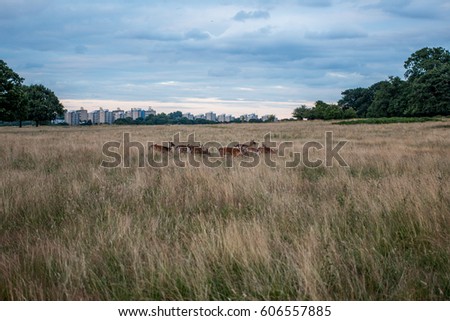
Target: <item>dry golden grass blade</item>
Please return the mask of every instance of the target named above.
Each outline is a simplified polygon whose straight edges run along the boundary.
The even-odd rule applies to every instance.
[[[0,300],[74,300],[83,299],[106,300],[306,300],[449,300],[450,293],[450,130],[440,123],[339,126],[326,122],[294,122],[269,124],[238,124],[223,126],[154,126],[70,128],[0,128]],[[276,160],[278,167],[234,168],[192,168],[138,168],[135,160],[130,168],[101,168],[103,143],[113,140],[122,141],[124,131],[130,133],[133,141],[159,143],[170,140],[179,132],[182,138],[194,132],[199,142],[216,140],[224,144],[234,141],[263,141],[264,134],[271,132],[275,142],[292,141],[297,152],[310,140],[323,143],[326,131],[332,131],[335,140],[344,139],[348,141],[341,153],[349,167],[285,168],[281,159]]]

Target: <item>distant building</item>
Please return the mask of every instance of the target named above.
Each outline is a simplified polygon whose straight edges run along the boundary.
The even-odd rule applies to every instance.
[[[112,124],[115,120],[129,118],[135,120],[139,118],[145,119],[151,115],[156,115],[156,111],[149,106],[147,110],[140,108],[132,108],[131,110],[125,111],[119,108],[117,110],[111,111],[107,109],[100,108],[97,110],[89,112],[82,107],[79,110],[66,112],[62,121],[74,126],[84,124],[89,121],[93,124]],[[236,119],[230,114],[223,114],[217,115],[213,112],[209,112],[205,114],[198,114],[194,116],[192,113],[187,112],[181,115],[189,120],[202,119],[214,122],[227,123],[234,121]],[[240,121],[247,122],[259,119],[257,114],[252,113],[250,114],[246,114],[239,117]],[[261,117],[262,122],[270,119],[272,115],[265,115]],[[279,121],[276,117],[273,121]]]
[[[77,112],[78,111],[69,111],[71,112],[66,112],[64,116],[64,121],[68,124],[72,126],[80,125],[79,116]]]
[[[188,112],[189,113],[184,113],[183,112],[182,117],[184,117],[190,120],[194,120],[194,116],[193,114]]]
[[[150,107],[149,106],[148,110],[143,111],[143,117],[144,119],[151,115],[155,115],[154,116],[156,115],[156,111]]]
[[[261,117],[261,119],[264,123],[265,122],[272,118],[272,116],[273,116],[275,115],[265,115]],[[276,122],[279,120],[275,117],[274,117],[273,121]]]
[[[217,117],[215,113],[213,112],[209,112],[205,114],[205,118],[206,120],[215,122],[217,121]]]
[[[98,123],[101,124],[112,124],[113,122],[113,113],[106,109],[107,110],[100,109],[99,114],[99,119]]]
[[[105,123],[108,124],[112,124],[114,122],[113,113],[107,110],[105,112]]]
[[[221,114],[217,116],[217,121],[220,122],[231,122],[235,119],[234,118],[232,115],[228,114],[229,115]]]
[[[65,122],[70,125],[75,126],[77,125],[86,123],[88,120],[88,111],[83,108],[79,109],[81,110],[65,112],[64,117],[64,122]]]
[[[232,122],[235,118],[231,115],[226,115],[225,118],[225,122]]]
[[[252,114],[248,114],[240,116],[241,121],[248,122],[251,120],[256,120],[258,119],[258,115],[257,115],[253,113]]]
[[[99,113],[99,119],[98,123],[101,124],[105,123],[106,121],[106,116],[105,109],[104,111],[101,107]]]
[[[77,111],[78,116],[79,120],[79,123],[86,123],[88,120],[88,112],[89,111],[85,110],[82,106],[81,109]]]
[[[134,120],[138,119],[136,118],[141,118],[142,116],[142,109],[138,108],[132,108],[131,111],[131,118]]]
[[[94,110],[96,111],[90,112],[88,114],[88,120],[90,120],[92,124],[99,124],[100,122],[100,111],[98,110]]]
[[[116,120],[125,118],[125,112],[122,110],[118,108],[117,110],[113,111],[112,112],[113,123]]]

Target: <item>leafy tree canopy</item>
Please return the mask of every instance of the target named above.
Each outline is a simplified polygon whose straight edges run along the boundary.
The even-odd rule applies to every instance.
[[[434,48],[425,47],[415,52],[405,61],[404,66],[406,70],[405,75],[405,81],[397,77],[389,77],[389,79],[376,83],[368,88],[362,88],[348,89],[342,92],[342,99],[337,103],[344,108],[349,107],[355,109],[358,117],[433,116],[450,114],[450,52],[442,47]],[[302,113],[307,112],[303,110]]]
[[[414,53],[405,61],[404,66],[406,70],[405,74],[405,78],[409,80],[413,80],[433,70],[441,67],[444,65],[450,64],[450,52],[442,47],[432,48],[425,47],[419,50]]]
[[[22,121],[27,120],[34,120],[37,126],[42,122],[52,120],[58,116],[62,116],[64,112],[63,106],[59,101],[55,94],[49,89],[41,85],[23,86],[24,79],[22,78],[10,68],[7,65],[3,60],[0,60],[0,121],[19,121],[19,126],[22,126]]]
[[[55,94],[49,89],[42,85],[32,85],[30,86],[26,86],[25,89],[29,106],[29,119],[34,120],[37,127],[40,122],[46,121],[53,120],[58,116],[62,116],[64,113],[64,107],[59,101]]]
[[[9,121],[16,120],[16,115],[15,106],[20,103],[21,103],[24,97],[21,88],[22,83],[24,79],[22,78],[10,68],[7,65],[3,60],[0,60],[0,120]]]
[[[316,102],[314,108],[308,108],[306,105],[302,105],[294,110],[293,116],[298,119],[322,119],[326,120],[337,119],[347,119],[356,117],[356,111],[352,108],[347,108],[345,109],[341,106],[334,104],[328,104],[320,100]]]
[[[446,116],[450,115],[450,64],[446,64],[432,70],[422,75],[410,84],[409,98],[406,113],[413,116],[428,116],[441,115]]]
[[[371,88],[363,88],[359,87],[354,89],[348,89],[342,92],[342,99],[338,101],[338,105],[343,107],[343,109],[352,108],[355,110],[358,117],[365,117],[368,109],[371,104],[373,100],[374,94],[374,90]]]

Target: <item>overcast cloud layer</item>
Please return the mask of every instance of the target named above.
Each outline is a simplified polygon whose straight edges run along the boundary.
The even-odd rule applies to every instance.
[[[403,76],[403,63],[413,52],[423,47],[444,47],[450,50],[450,3],[445,0],[374,0],[358,1],[354,0],[212,1],[199,0],[183,1],[120,1],[0,0],[0,59],[4,60],[29,83],[41,83],[53,90],[68,109],[105,107],[112,109],[119,106],[126,108],[153,106],[158,112],[180,110],[196,113],[210,111],[239,114],[255,112],[260,115],[273,113],[280,117],[290,117],[293,108],[303,103],[309,104],[319,99],[330,102],[336,102],[344,89],[370,85],[391,75]]]

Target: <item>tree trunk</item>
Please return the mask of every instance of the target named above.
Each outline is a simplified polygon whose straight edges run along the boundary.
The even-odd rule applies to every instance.
[[[19,128],[22,128],[22,120],[19,120]]]
[[[35,124],[37,128],[39,125],[39,124],[37,120],[34,122],[37,124]]]

